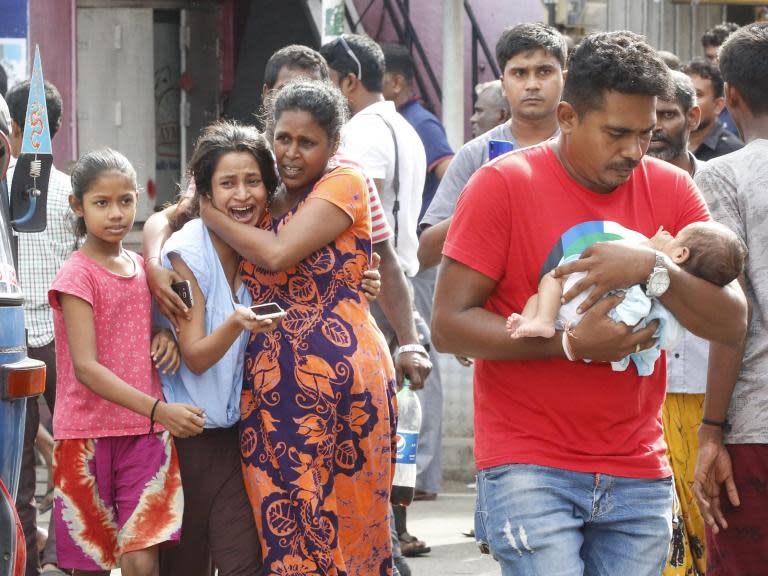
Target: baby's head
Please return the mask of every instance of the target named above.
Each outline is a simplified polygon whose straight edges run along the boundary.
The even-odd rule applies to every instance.
[[[719,286],[725,286],[738,277],[743,271],[746,258],[746,247],[733,231],[722,225],[715,222],[696,222],[684,227],[675,238],[661,228],[651,240],[653,247],[665,253],[674,262],[689,273]]]

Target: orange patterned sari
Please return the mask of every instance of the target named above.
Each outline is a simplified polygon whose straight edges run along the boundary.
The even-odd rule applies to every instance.
[[[282,576],[357,575],[391,575],[391,547],[388,516],[396,411],[394,405],[394,370],[384,339],[369,314],[368,303],[359,286],[371,255],[371,227],[367,191],[363,177],[352,168],[336,168],[321,178],[306,198],[321,198],[337,206],[351,217],[352,223],[339,237],[285,272],[270,272],[245,262],[241,268],[243,278],[256,303],[276,302],[288,312],[280,326],[270,333],[252,335],[246,354],[245,377],[241,405],[241,449],[246,484],[261,538],[266,573]],[[267,215],[261,227],[277,231],[306,201],[278,220]]]

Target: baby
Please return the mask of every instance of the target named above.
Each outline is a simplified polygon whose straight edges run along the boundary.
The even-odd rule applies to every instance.
[[[733,232],[724,226],[713,222],[697,222],[686,226],[674,237],[662,228],[651,238],[645,241],[649,246],[663,253],[673,262],[689,273],[719,286],[724,286],[738,277],[743,270],[747,251],[743,244]],[[537,293],[530,297],[521,314],[512,313],[507,320],[507,330],[512,338],[535,337],[551,338],[557,329],[578,324],[581,316],[575,312],[577,305],[587,297],[586,291],[566,305],[560,306],[563,293],[585,273],[576,273],[564,278],[556,278],[549,272],[542,277]],[[626,291],[625,298],[611,312],[611,318],[635,326],[643,319],[650,321],[651,317],[659,319],[661,324],[657,335],[662,348],[672,348],[684,330],[661,304],[648,298],[640,286],[632,286]],[[629,362],[614,363],[614,370],[623,370]],[[636,360],[640,372],[648,370],[647,358],[642,367]],[[659,356],[656,350],[654,360]],[[642,328],[646,322],[637,327]]]

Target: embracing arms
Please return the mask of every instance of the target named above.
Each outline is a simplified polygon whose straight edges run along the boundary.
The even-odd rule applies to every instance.
[[[256,265],[274,271],[286,270],[329,243],[340,235],[352,222],[352,218],[340,208],[328,201],[321,198],[311,198],[275,233],[234,221],[222,212],[212,207],[209,202],[201,200],[201,216],[208,227],[238,252],[242,257]]]

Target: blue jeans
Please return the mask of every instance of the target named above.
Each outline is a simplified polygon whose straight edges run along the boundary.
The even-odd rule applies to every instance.
[[[534,465],[512,464],[481,470],[477,477],[477,502],[475,518],[476,538],[481,549],[487,548],[501,566],[503,575],[526,576],[613,576],[620,575],[643,576],[660,576],[665,565],[672,533],[673,496],[674,488],[671,477],[658,480],[650,480],[618,477],[601,474],[581,473]]]

